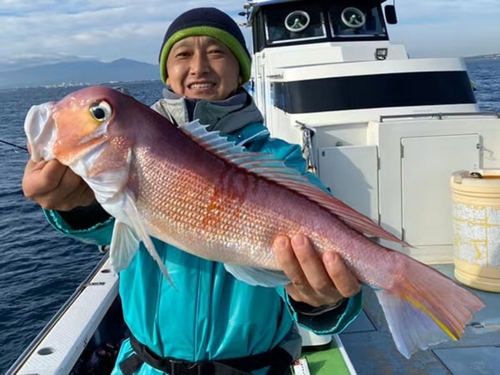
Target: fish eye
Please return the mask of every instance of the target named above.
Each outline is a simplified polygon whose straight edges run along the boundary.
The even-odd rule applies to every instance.
[[[95,120],[99,122],[103,122],[107,120],[111,117],[112,113],[112,109],[110,105],[105,101],[101,101],[92,105],[89,110],[92,116]]]

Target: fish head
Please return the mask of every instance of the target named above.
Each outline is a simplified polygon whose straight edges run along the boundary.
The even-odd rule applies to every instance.
[[[120,105],[122,94],[112,89],[105,87],[97,86],[80,90],[70,94],[58,102],[51,102],[33,106],[28,113],[25,123],[25,130],[31,150],[32,160],[36,161],[56,159],[64,165],[72,166],[86,155],[93,152],[97,149],[101,149],[104,144],[117,136],[112,137],[109,132],[110,125],[115,122]]]
[[[131,107],[136,101],[131,97],[108,87],[100,86],[86,88],[72,93],[59,101],[46,103],[32,107],[28,113],[25,122],[25,130],[33,161],[48,160],[55,159],[83,178],[96,194],[96,198],[100,201],[98,192],[106,186],[106,196],[121,189],[127,181],[130,164],[130,157],[136,132],[130,131],[132,127],[129,123],[137,120],[137,118],[127,118],[133,110]]]

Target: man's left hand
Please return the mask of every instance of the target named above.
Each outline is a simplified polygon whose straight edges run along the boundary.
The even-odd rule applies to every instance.
[[[322,254],[315,250],[313,245],[307,237],[302,235],[295,235],[291,239],[285,236],[279,236],[275,239],[274,247],[277,258],[284,272],[292,282],[285,287],[290,297],[297,302],[303,302],[314,307],[335,304],[343,298],[352,297],[360,291],[361,286],[359,282],[346,266],[341,257],[332,251],[326,251]]]

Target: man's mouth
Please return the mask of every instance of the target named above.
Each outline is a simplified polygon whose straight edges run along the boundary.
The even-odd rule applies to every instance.
[[[215,83],[208,82],[205,82],[201,83],[193,83],[188,85],[188,88],[191,89],[207,89],[211,88],[215,86]]]

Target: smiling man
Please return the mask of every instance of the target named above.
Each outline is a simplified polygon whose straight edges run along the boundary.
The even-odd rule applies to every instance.
[[[173,244],[156,241],[155,247],[174,281],[177,290],[165,280],[155,262],[142,244],[127,268],[121,271],[119,288],[125,321],[131,332],[131,337],[123,342],[113,374],[138,375],[166,374],[244,375],[288,375],[290,363],[300,355],[301,341],[296,322],[320,334],[340,333],[359,313],[361,308],[360,284],[338,256],[328,251],[322,256],[318,255],[306,237],[299,235],[290,238],[277,235],[274,245],[277,258],[290,283],[283,287],[262,287],[250,285],[260,276],[260,282],[276,275],[262,270],[243,269],[199,258],[176,248]],[[249,94],[241,86],[250,79],[251,58],[239,27],[228,15],[214,8],[197,8],[178,16],[167,31],[160,53],[160,74],[165,83],[164,96],[152,108],[177,125],[197,119],[210,130],[219,131],[249,151],[269,153],[306,176],[310,181],[326,190],[315,176],[307,172],[300,146],[272,138],[263,123],[263,118]],[[114,222],[92,199],[84,182],[68,169],[54,161],[28,162],[23,180],[24,194],[45,208],[48,220],[59,231],[73,237],[103,245],[110,244]]]

